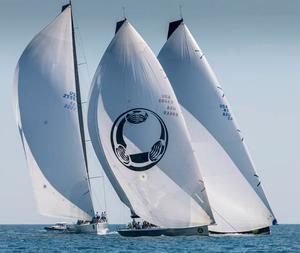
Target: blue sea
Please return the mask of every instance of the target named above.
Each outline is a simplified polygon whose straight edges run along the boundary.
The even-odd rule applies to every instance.
[[[192,237],[157,237],[149,238],[145,237],[139,238],[125,238],[120,236],[116,233],[117,225],[110,225],[111,232],[106,235],[68,234],[57,232],[47,232],[43,229],[44,225],[0,225],[0,252],[97,252],[173,252],[269,252],[300,252],[300,225],[280,225],[272,227],[272,234],[268,236],[228,236]]]

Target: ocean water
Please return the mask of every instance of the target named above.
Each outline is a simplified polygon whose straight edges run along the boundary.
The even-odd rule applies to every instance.
[[[44,225],[0,225],[0,252],[97,252],[173,252],[269,252],[300,252],[300,225],[280,225],[272,227],[272,234],[268,236],[222,236],[200,237],[157,237],[149,238],[145,237],[139,238],[127,238],[119,236],[116,232],[117,225],[110,225],[111,232],[106,235],[68,234],[57,232],[47,232],[43,230]]]

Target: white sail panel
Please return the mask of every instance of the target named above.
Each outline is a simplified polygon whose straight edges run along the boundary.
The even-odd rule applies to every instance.
[[[71,7],[67,7],[56,19],[36,36],[25,49],[18,63],[15,74],[15,99],[17,119],[29,167],[32,172],[32,176],[37,202],[44,215],[70,217],[72,209],[76,209],[73,217],[83,219],[90,217],[94,214],[93,207],[90,195],[80,129],[77,107],[77,101],[72,33]],[[44,201],[49,198],[49,202]],[[77,209],[72,206],[76,205]]]
[[[228,155],[222,147],[200,122],[192,114],[182,107],[183,114],[185,119],[188,124],[194,150],[197,155],[197,158],[201,164],[203,169],[201,170],[207,189],[209,199],[217,225],[212,226],[210,230],[221,232],[243,232],[257,229],[269,226],[273,222],[273,217],[267,208]]]
[[[173,30],[168,40],[160,51],[158,58],[168,76],[182,109],[188,127],[195,152],[200,164],[207,188],[209,198],[217,224],[210,229],[217,232],[242,232],[265,227],[271,224],[274,217],[264,193],[260,182],[237,126],[225,95],[205,57],[184,23],[179,21],[178,27],[174,27],[175,22],[169,26]]]
[[[25,136],[21,132],[22,136],[22,140],[26,156],[27,163],[29,164],[29,168],[35,197],[39,213],[47,216],[61,218],[61,217],[72,218],[80,218],[86,220],[90,220],[90,215],[85,212],[79,208],[56,190],[51,184],[45,177],[36,163],[36,161],[33,156],[27,143]]]
[[[89,102],[91,107],[96,106],[91,103],[97,103],[97,115],[89,115],[98,119],[98,138],[91,137],[95,150],[103,147],[95,153],[103,153],[115,178],[124,191],[135,213],[144,219],[154,224],[165,227],[181,227],[212,224],[213,220],[212,213],[207,198],[202,178],[188,138],[188,133],[174,93],[161,67],[153,53],[141,37],[129,23],[125,21],[108,47],[99,65],[94,78],[92,92],[98,91],[98,101],[93,99]]]

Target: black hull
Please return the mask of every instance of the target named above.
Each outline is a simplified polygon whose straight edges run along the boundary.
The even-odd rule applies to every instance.
[[[152,236],[150,237],[158,236],[196,236],[194,235],[201,236],[208,236],[208,230],[207,226],[199,226],[197,227],[177,228],[158,228],[138,229],[129,229],[119,230],[118,232],[121,236],[130,237]]]
[[[246,231],[234,233],[232,232],[221,232],[209,231],[210,234],[220,234],[218,235],[227,234],[237,234],[254,235],[269,235],[270,233],[270,227],[264,227],[266,228],[255,229],[257,230]]]

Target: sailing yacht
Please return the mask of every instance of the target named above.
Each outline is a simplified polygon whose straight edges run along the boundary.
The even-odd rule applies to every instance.
[[[209,65],[205,56],[182,19],[169,23],[168,39],[158,55],[159,60],[170,81],[176,95],[190,134],[193,148],[200,165],[201,172],[205,182],[207,193],[216,223],[208,228],[212,233],[246,233],[265,234],[270,232],[269,226],[277,222],[264,193],[261,182],[246,147],[245,142],[224,92],[212,69]]]
[[[98,158],[106,174],[121,200],[132,212],[132,218],[139,217],[151,225],[151,228],[141,229],[128,229],[117,231],[124,236],[192,235],[208,235],[207,225],[214,224],[214,218],[208,200],[204,183],[190,143],[189,136],[177,99],[165,73],[152,51],[127,19],[117,22],[115,35],[105,52],[94,76],[90,93],[88,116],[88,127],[92,143]]]
[[[71,3],[62,7],[62,11],[49,25],[36,35],[26,48],[20,58],[15,71],[14,91],[16,119],[31,176],[35,197],[39,212],[44,215],[62,218],[77,219],[81,222],[70,226],[66,229],[74,232],[101,233],[107,231],[107,222],[100,222],[92,218],[95,214],[91,195],[83,121],[77,64]]]

